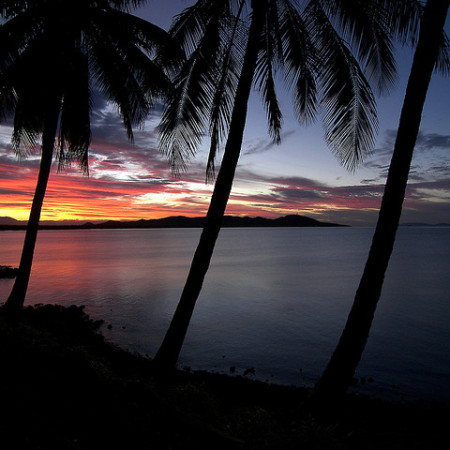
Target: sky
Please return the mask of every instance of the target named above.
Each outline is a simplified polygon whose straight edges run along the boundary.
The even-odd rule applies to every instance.
[[[268,135],[263,105],[257,94],[252,94],[242,152],[226,214],[252,216],[277,217],[289,214],[304,215],[318,220],[336,222],[353,226],[375,226],[394,143],[399,117],[412,59],[412,49],[399,49],[396,53],[398,64],[398,77],[389,94],[377,97],[379,128],[374,152],[352,173],[342,167],[325,143],[320,118],[316,124],[308,127],[299,124],[295,119],[290,95],[280,87],[279,92],[284,120],[281,145],[274,145]],[[195,157],[190,160],[186,171],[177,177],[172,174],[167,162],[158,149],[158,135],[156,130],[161,110],[155,108],[142,129],[135,131],[135,143],[129,144],[119,116],[113,105],[100,101],[95,107],[92,116],[92,140],[89,159],[89,177],[74,166],[58,173],[56,163],[52,168],[42,213],[41,220],[124,220],[151,219],[180,215],[194,217],[206,214],[213,186],[204,182],[208,143],[206,139]],[[402,222],[450,223],[450,97],[449,80],[435,73],[429,90],[410,174],[408,189],[403,209]],[[11,217],[18,220],[27,220],[36,182],[40,156],[38,151],[23,159],[17,158],[10,144],[12,127],[6,123],[0,126],[0,217]],[[163,9],[159,0],[150,1],[134,13],[166,29],[170,26],[172,17],[194,2],[190,0],[165,0]],[[447,19],[447,34],[450,29]]]

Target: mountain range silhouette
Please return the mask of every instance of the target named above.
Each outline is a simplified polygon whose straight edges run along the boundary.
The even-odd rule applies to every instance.
[[[98,223],[90,222],[72,223],[54,221],[53,223],[43,222],[40,228],[43,229],[106,229],[129,228],[198,228],[203,227],[204,221],[204,217],[197,217],[173,216],[159,219],[142,219],[134,221],[120,221],[110,220]],[[273,219],[258,217],[252,217],[224,216],[222,227],[338,227],[347,226],[334,223],[326,222],[322,222],[308,217],[297,215],[289,215]],[[0,230],[11,229],[26,229],[26,221],[20,221],[7,217],[0,217]]]

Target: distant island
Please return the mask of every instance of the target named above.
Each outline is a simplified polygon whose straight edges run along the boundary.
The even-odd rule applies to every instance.
[[[98,223],[88,222],[77,224],[69,224],[56,222],[51,224],[42,224],[39,229],[116,229],[169,228],[199,228],[203,227],[204,221],[204,217],[197,217],[191,218],[183,216],[175,216],[159,219],[144,219],[133,221],[118,221],[112,220]],[[222,227],[327,227],[346,227],[347,225],[319,221],[308,217],[297,215],[288,215],[286,216],[273,219],[258,217],[249,217],[225,216],[223,220]],[[0,217],[0,230],[21,230],[26,228],[27,224],[8,217]]]
[[[431,224],[419,222],[411,222],[407,223],[404,223],[399,226],[406,227],[450,227],[450,223],[441,223]]]

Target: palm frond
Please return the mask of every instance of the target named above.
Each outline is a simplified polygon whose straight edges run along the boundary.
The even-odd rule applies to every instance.
[[[342,37],[352,43],[356,54],[367,72],[369,79],[374,80],[380,93],[385,92],[392,86],[396,78],[396,68],[392,42],[393,31],[390,14],[384,6],[384,1],[374,0],[320,0],[330,21],[338,27]]]
[[[217,12],[222,11],[221,5],[223,1],[217,1],[199,0],[193,5],[187,8],[181,13],[176,16],[172,25],[168,33],[175,38],[182,46],[187,54],[194,52],[198,44],[203,38],[209,20],[217,16]]]
[[[40,134],[32,129],[26,127],[26,125],[18,118],[14,121],[14,125],[13,132],[11,141],[15,153],[20,159],[27,156],[38,148],[38,139]]]
[[[146,99],[149,107],[153,105],[155,100],[163,97],[172,89],[172,84],[167,73],[167,66],[161,64],[161,59],[156,62],[150,58],[147,52],[147,48],[142,48],[141,44],[140,31],[130,33],[129,37],[123,33],[111,37],[115,38],[116,47],[129,67],[128,74],[136,79],[143,93],[144,98]],[[178,61],[179,55],[175,55],[171,62]],[[173,43],[169,44],[168,48],[173,48]],[[146,40],[150,39],[147,35]]]
[[[280,20],[280,30],[283,48],[283,65],[285,74],[285,78],[289,86],[294,86],[294,100],[295,108],[299,121],[308,123],[314,120],[317,112],[317,87],[315,79],[315,50],[310,38],[306,25],[298,11],[289,0],[284,0]]]
[[[187,159],[195,153],[206,131],[206,119],[210,104],[210,99],[213,94],[212,90],[213,80],[211,74],[210,67],[198,52],[194,52],[186,63],[175,81],[175,86],[172,93],[169,97],[158,128],[160,133],[160,149],[167,157],[174,173],[184,170]]]
[[[376,112],[376,102],[369,84],[357,62],[350,50],[339,36],[319,5],[315,4],[306,12],[309,16],[309,25],[316,40],[320,64],[317,69],[322,93],[321,104],[324,111],[323,118],[326,131],[326,139],[331,148],[345,167],[352,170],[372,151],[378,124]]]
[[[48,40],[40,36],[29,43],[2,71],[3,86],[7,91],[6,101],[9,106],[14,107],[14,125],[12,139],[13,147],[18,155],[25,156],[37,147],[36,140],[43,128],[45,112],[43,106],[47,104],[48,99],[45,94],[50,86],[56,93],[58,89],[58,84],[53,73],[48,73],[45,68],[54,56],[48,45]],[[28,67],[42,67],[42,69],[32,74]]]
[[[283,62],[284,53],[281,27],[281,23],[280,19],[282,15],[284,8],[284,0],[269,0],[266,17],[267,17],[268,30],[267,31],[271,33],[274,44],[273,51],[274,57],[274,61],[277,67],[281,66]]]
[[[3,66],[1,70],[5,70],[4,63],[17,58],[30,42],[42,35],[42,16],[36,13],[36,11],[32,8],[30,8],[20,14],[13,17],[1,25],[0,30],[0,37],[1,41],[0,52],[0,64]]]
[[[120,58],[101,42],[98,41],[92,44],[96,51],[91,57],[93,72],[96,83],[100,90],[105,93],[108,99],[117,105],[125,126],[129,140],[133,142],[133,130],[134,126],[141,123],[145,118],[149,110],[149,105],[145,98],[145,94],[136,79],[132,76],[128,76],[128,66],[126,60]]]
[[[262,37],[261,47],[258,58],[255,83],[262,92],[267,116],[269,130],[269,134],[276,143],[280,143],[281,139],[280,134],[282,126],[282,114],[278,102],[275,86],[275,76],[276,64],[280,65],[282,56],[282,41],[280,38],[280,28],[277,2],[270,2],[269,7],[265,16],[265,28]]]
[[[17,96],[14,88],[13,83],[9,75],[9,71],[2,71],[1,69],[0,74],[0,122],[7,120],[11,116],[15,109],[17,100]],[[12,62],[7,65],[11,66]]]
[[[94,36],[90,36],[87,42],[89,49],[93,77],[96,81],[101,91],[105,93],[109,99],[117,105],[127,131],[128,138],[133,142],[133,128],[143,122],[147,116],[154,100],[153,95],[161,93],[171,85],[162,69],[154,70],[155,66],[141,49],[134,44],[133,34],[121,33],[117,28],[117,23],[109,18],[98,16],[96,21],[101,32]]]
[[[77,162],[83,171],[88,175],[88,152],[91,139],[90,114],[92,105],[91,100],[91,89],[89,79],[88,61],[86,55],[75,50],[71,60],[76,62],[66,74],[66,82],[63,84],[71,87],[63,93],[63,101],[61,109],[59,130],[57,146],[57,150],[58,170],[62,170],[73,162]]]
[[[440,47],[438,58],[436,66],[436,70],[442,75],[448,77],[450,74],[450,44],[448,36],[447,36],[444,31],[441,39],[442,43]]]
[[[270,28],[271,24],[266,13],[265,31],[263,37],[264,42],[261,43],[261,47],[258,58],[256,71],[255,84],[262,93],[263,98],[266,110],[269,130],[269,134],[275,142],[280,143],[280,134],[282,123],[282,114],[279,106],[275,88],[274,75],[274,63],[275,43]]]
[[[149,0],[106,0],[110,7],[117,9],[120,9],[124,11],[129,11],[133,8],[136,8],[145,4]]]
[[[166,31],[155,25],[143,19],[119,10],[114,10],[108,13],[108,21],[117,23],[117,38],[124,42],[127,40],[125,34],[128,34],[128,41],[145,52],[151,60],[155,60],[157,64],[168,72],[177,70],[182,62],[184,55],[181,48],[173,37],[169,35]]]
[[[407,44],[411,44],[415,45],[418,35],[420,20],[423,10],[422,2],[418,0],[398,0],[394,1],[390,0],[376,0],[376,6],[383,9],[384,9],[388,23],[387,24],[392,31],[393,36],[403,45]]]
[[[217,75],[217,82],[214,91],[210,116],[209,132],[211,139],[208,156],[206,173],[207,181],[214,179],[215,167],[215,160],[219,146],[227,134],[230,123],[234,97],[236,89],[238,73],[239,73],[240,61],[234,57],[231,50],[224,57],[219,66],[221,70]]]
[[[23,90],[20,90],[17,95],[14,113],[13,130],[11,142],[15,152],[20,157],[25,157],[38,148],[38,138],[42,129],[42,125],[44,120],[43,111],[36,109],[36,103],[42,100],[37,92],[29,95],[23,95]]]
[[[416,0],[400,0],[396,1],[386,0],[376,0],[385,10],[388,21],[388,25],[392,31],[394,36],[399,40],[401,44],[405,44],[416,45],[419,33],[420,23],[424,10],[423,2]],[[440,48],[438,62],[437,60],[436,70],[446,77],[450,72],[449,42],[446,34],[443,30],[442,37],[442,44]]]
[[[225,26],[223,30],[224,33],[223,38],[225,45],[223,51],[223,56],[220,57],[217,65],[218,71],[216,78],[216,82],[210,115],[209,133],[211,138],[206,169],[206,178],[207,182],[211,182],[215,177],[215,160],[218,149],[221,142],[227,135],[230,123],[235,94],[238,82],[238,78],[242,67],[243,53],[244,46],[242,45],[243,37],[241,22],[241,15],[245,2],[241,0],[241,4],[235,17],[231,17],[227,20],[231,27]]]
[[[187,47],[188,58],[175,81],[175,87],[166,107],[159,127],[160,133],[160,147],[163,153],[168,157],[172,169],[175,173],[185,168],[186,160],[195,153],[206,131],[217,84],[218,68],[226,51],[224,52],[223,31],[230,18],[227,1],[210,2],[217,7],[205,18],[205,10],[199,7],[205,2],[198,2],[179,16],[175,25],[171,29],[175,37]],[[201,39],[197,42],[199,38],[199,27],[204,30],[201,34]],[[215,120],[221,120],[219,112]]]

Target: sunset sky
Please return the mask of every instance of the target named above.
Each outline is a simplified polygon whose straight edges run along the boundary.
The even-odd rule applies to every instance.
[[[305,215],[316,219],[354,225],[374,225],[376,220],[395,138],[395,134],[413,53],[408,48],[397,52],[399,77],[389,95],[377,98],[380,124],[375,152],[353,174],[344,169],[326,146],[320,122],[310,127],[300,126],[295,120],[289,93],[279,90],[284,118],[282,145],[273,145],[267,134],[264,107],[255,93],[250,105],[242,156],[239,164],[227,214],[273,217],[289,214]],[[134,145],[128,142],[120,119],[113,106],[98,101],[93,112],[89,178],[74,166],[58,174],[55,165],[50,177],[41,220],[58,220],[67,219],[90,220],[158,218],[176,215],[199,216],[205,214],[213,186],[205,184],[206,140],[196,157],[190,161],[186,172],[177,178],[172,175],[166,161],[158,151],[156,129],[161,111],[155,110],[143,129],[136,131]],[[401,222],[450,222],[450,110],[449,81],[436,74],[430,88],[423,116],[421,132],[417,144]],[[0,128],[0,215],[22,220],[27,220],[36,181],[40,155],[35,154],[18,161],[10,145],[11,127],[4,123]],[[169,26],[173,15],[195,2],[186,0],[165,0],[163,9],[160,2],[155,0],[135,13],[165,28]]]

